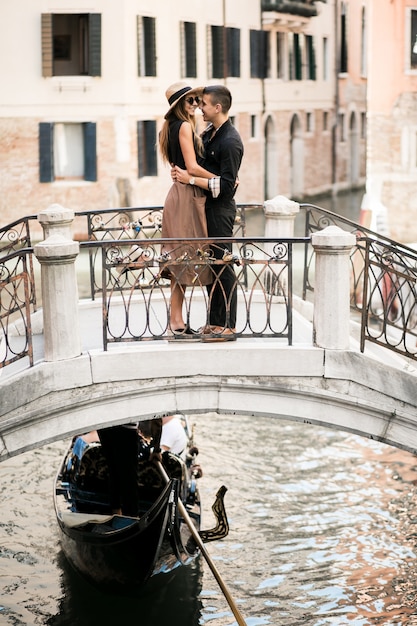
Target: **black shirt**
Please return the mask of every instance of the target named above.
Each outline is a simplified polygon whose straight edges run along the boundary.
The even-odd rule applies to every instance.
[[[212,124],[206,129],[202,135],[205,151],[204,167],[215,175],[221,177],[220,186],[220,193],[217,198],[213,198],[210,192],[207,193],[206,206],[208,208],[223,207],[235,205],[233,198],[236,190],[236,182],[244,151],[243,144],[239,134],[229,119],[221,125],[212,138],[210,136],[213,130]]]

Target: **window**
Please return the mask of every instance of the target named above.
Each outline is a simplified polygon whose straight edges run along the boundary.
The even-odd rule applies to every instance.
[[[322,42],[323,46],[322,50],[323,54],[323,80],[326,81],[329,79],[329,63],[328,52],[329,48],[328,43],[328,38],[324,37]]]
[[[348,56],[347,33],[347,6],[345,2],[341,2],[340,28],[340,50],[339,73],[348,73]]]
[[[252,115],[250,116],[251,130],[251,138],[255,138],[256,136],[257,123],[256,125],[257,118],[256,115]]]
[[[360,116],[361,122],[361,128],[360,133],[361,139],[366,139],[366,112],[361,112]]]
[[[157,176],[157,160],[156,143],[157,139],[156,130],[156,121],[153,120],[137,121],[137,133],[138,155],[138,177],[141,178],[147,176]]]
[[[307,112],[306,115],[306,132],[310,133],[313,132],[313,117],[311,112]]]
[[[41,24],[42,30],[42,73],[43,77],[84,75],[101,76],[101,15],[92,13],[87,14],[42,14]]]
[[[188,77],[196,78],[197,74],[197,58],[196,35],[196,23],[192,22],[180,22],[180,34],[181,56],[181,75],[183,78]]]
[[[329,119],[328,111],[323,111],[323,132],[328,131],[328,117]]]
[[[269,40],[270,33],[266,31],[250,30],[250,74],[251,78],[266,78],[270,72]]]
[[[366,10],[363,6],[361,17],[361,75],[365,77],[367,76],[367,31],[366,14]]]
[[[211,62],[211,69],[210,73],[212,78],[224,78],[229,76],[240,77],[240,29],[234,28],[225,28],[221,26],[210,26]]]
[[[410,52],[409,56],[410,62],[410,69],[415,70],[417,69],[417,10],[410,10],[410,24],[411,28],[410,37]]]
[[[301,39],[299,33],[289,33],[289,76],[290,80],[302,80],[302,56]]]
[[[142,77],[147,76],[157,76],[156,65],[156,38],[155,31],[156,21],[154,17],[137,16],[137,41],[138,63],[138,76]]]
[[[345,134],[345,114],[343,113],[339,113],[339,138],[340,142],[345,142],[346,139]]]
[[[284,79],[285,77],[285,33],[278,32],[276,35],[276,42],[277,64],[277,78]]]
[[[50,182],[60,179],[83,179],[89,181],[97,181],[96,152],[96,123],[89,122],[87,123],[39,123],[39,160],[40,182]]]
[[[306,34],[305,38],[306,48],[306,59],[307,79],[312,80],[316,80],[316,66],[315,57],[314,40],[312,36]]]

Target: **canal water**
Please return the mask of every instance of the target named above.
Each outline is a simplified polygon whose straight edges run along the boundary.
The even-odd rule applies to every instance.
[[[417,463],[414,455],[364,438],[316,426],[274,418],[207,414],[192,417],[204,475],[199,481],[204,510],[203,528],[213,526],[211,505],[219,485],[227,485],[226,503],[231,531],[226,539],[206,546],[248,626],[285,626],[366,625],[400,626],[417,625]],[[103,594],[82,580],[70,567],[61,553],[52,500],[53,479],[68,442],[64,440],[0,463],[0,626],[232,626],[236,624],[229,606],[204,559],[187,568],[182,568],[159,592],[151,587],[126,596]],[[337,213],[356,221],[359,215],[360,194],[339,197]],[[263,236],[263,214],[259,212],[248,215],[248,235]],[[331,198],[312,203],[335,211]]]
[[[204,475],[200,480],[205,528],[213,526],[211,507],[217,488],[224,483],[228,489],[225,499],[231,530],[226,539],[206,546],[248,626],[403,625],[417,624],[417,463],[414,455],[361,437],[311,425],[274,418],[208,414],[192,417]],[[236,621],[204,558],[193,567],[183,569],[158,593],[152,588],[125,596],[103,594],[79,578],[69,567],[60,551],[52,500],[52,479],[68,442],[58,442],[1,463],[0,510],[0,625],[99,626],[232,626]]]

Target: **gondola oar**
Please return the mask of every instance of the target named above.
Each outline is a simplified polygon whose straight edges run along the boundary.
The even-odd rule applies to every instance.
[[[178,497],[178,505],[180,513],[181,514],[190,530],[194,540],[199,548],[211,570],[223,593],[236,619],[239,626],[248,626],[236,605],[225,583],[222,579],[216,567],[206,549],[197,530],[190,517],[181,499]],[[156,461],[157,465],[165,481],[169,482],[169,477],[160,461]]]

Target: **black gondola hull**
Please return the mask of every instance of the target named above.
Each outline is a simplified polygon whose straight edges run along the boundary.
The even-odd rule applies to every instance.
[[[55,507],[63,553],[74,568],[93,584],[114,590],[128,589],[142,585],[152,577],[160,577],[197,558],[198,551],[192,541],[189,528],[178,512],[178,498],[187,496],[187,475],[182,481],[175,477],[159,489],[157,497],[140,503],[140,517],[128,517],[106,513],[104,505],[97,505],[97,512],[90,510],[96,506],[89,503],[87,513],[79,503],[90,499],[97,503],[103,500],[102,494],[92,494],[76,485],[77,479],[67,473],[68,461],[72,454],[72,449],[66,456],[56,480],[55,489]],[[187,509],[198,531],[200,527],[200,501],[194,486],[192,501],[187,505]]]

